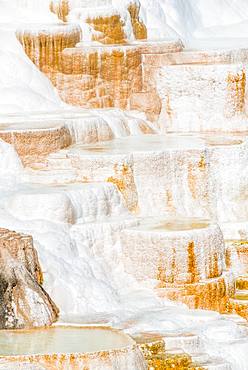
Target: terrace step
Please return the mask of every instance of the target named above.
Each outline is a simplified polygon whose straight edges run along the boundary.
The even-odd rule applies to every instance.
[[[61,55],[61,66],[60,70],[48,68],[47,75],[58,90],[61,97],[65,102],[74,105],[89,108],[100,108],[115,107],[127,109],[136,103],[131,101],[133,95],[136,100],[141,97],[143,79],[142,68],[142,55],[152,52],[155,53],[161,53],[172,52],[182,50],[182,41],[175,39],[156,42],[148,41],[141,41],[131,42],[126,45],[93,45],[82,42],[78,44],[76,48],[68,48],[63,51]]]
[[[248,56],[248,49],[244,42],[239,46],[238,41],[226,46],[220,40],[218,48],[207,47],[202,49],[186,50],[177,53],[155,54],[143,55],[143,61],[144,91],[156,93],[161,102],[161,111],[153,118],[159,120],[163,132],[233,132],[248,132],[246,106],[247,101],[246,92],[246,79]],[[180,89],[183,84],[184,88]]]
[[[139,226],[123,230],[121,236],[125,270],[139,281],[156,280],[158,285],[162,287],[167,284],[189,284],[196,283],[205,279],[217,278],[222,274],[224,265],[224,241],[221,231],[219,227],[204,220],[198,219],[193,219],[159,220],[154,219],[143,223]]]
[[[244,200],[243,187],[247,186],[245,176],[247,156],[247,142],[245,138],[230,138],[226,137],[218,138],[181,136],[171,135],[164,136],[152,135],[145,135],[140,138],[125,138],[94,145],[74,145],[62,151],[49,155],[43,165],[48,169],[57,169],[64,168],[76,170],[79,177],[92,181],[102,181],[114,183],[122,194],[129,209],[143,216],[163,216],[174,217],[180,215],[187,217],[213,218],[213,216],[221,222],[247,217],[247,211]],[[234,196],[237,201],[233,202]]]
[[[153,134],[155,130],[149,122],[141,118],[134,112],[122,112],[114,109],[90,112],[80,109],[76,110],[62,110],[57,112],[35,113],[28,116],[24,114],[16,115],[0,115],[0,138],[6,142],[13,145],[15,149],[24,162],[29,162],[31,157],[45,156],[51,153],[67,147],[73,143],[94,143],[100,141],[105,141],[124,136],[134,135]]]
[[[104,221],[109,217],[116,217],[121,215],[129,215],[123,204],[123,201],[115,186],[110,183],[79,183],[77,184],[42,186],[38,184],[30,184],[24,187],[17,192],[12,194],[4,200],[4,206],[9,213],[18,219],[23,220],[48,220],[54,222],[59,222],[73,224],[80,219],[86,222]]]

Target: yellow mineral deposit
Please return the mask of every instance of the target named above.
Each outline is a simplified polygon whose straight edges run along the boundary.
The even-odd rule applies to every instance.
[[[228,117],[235,114],[244,113],[245,107],[246,85],[246,73],[244,69],[241,73],[233,74],[229,73],[227,77],[227,113]]]
[[[136,39],[147,39],[147,30],[146,26],[143,22],[139,17],[140,7],[137,3],[138,2],[134,3],[130,2],[130,5],[128,6],[128,10],[130,14],[134,35]]]
[[[69,0],[62,0],[60,1],[51,1],[50,4],[50,10],[57,15],[59,19],[63,20],[65,22],[70,10],[69,5]]]
[[[49,70],[51,68],[59,71],[61,63],[61,52],[66,48],[72,48],[80,41],[81,35],[81,30],[78,25],[58,23],[59,24],[42,24],[24,25],[19,27],[16,32],[16,36],[22,45],[27,55],[38,68],[43,71]]]
[[[129,205],[129,208],[131,212],[137,213],[138,209],[138,202],[137,197],[133,197],[136,192],[136,191],[133,174],[133,170],[130,166],[123,164],[120,169],[118,165],[114,165],[114,173],[115,173],[114,177],[110,177],[106,179],[106,181],[115,184],[120,192],[121,192],[127,205]],[[131,190],[131,200],[130,197],[130,188]]]
[[[141,280],[163,278],[159,284],[173,282],[178,284],[182,283],[191,284],[198,282],[206,277],[210,279],[220,277],[223,271],[224,242],[219,228],[206,222],[200,220],[184,221],[173,221],[166,223],[156,221],[150,224],[146,224],[131,229],[123,230],[123,249],[126,260],[125,265],[128,272],[134,273],[137,278]],[[202,245],[205,245],[206,255],[206,260],[204,264],[201,253]],[[149,261],[148,267],[140,263],[140,267],[135,265],[135,261]],[[129,251],[128,246],[130,239],[133,248]],[[153,255],[149,256],[150,247],[153,251]],[[180,250],[178,246],[178,240],[180,240]],[[146,250],[143,249],[146,244]],[[206,251],[209,247],[209,252]]]
[[[202,280],[198,283],[181,285],[175,284],[166,284],[162,289],[159,285],[157,293],[160,297],[166,298],[184,303],[189,307],[193,309],[205,309],[218,311],[223,313],[227,312],[227,303],[229,302],[229,298],[234,294],[235,288],[234,280],[229,274],[224,274],[220,277],[211,279]]]
[[[124,23],[122,20],[121,15],[117,13],[109,16],[95,17],[96,18],[88,17],[85,22],[92,27],[94,31],[92,37],[92,41],[96,41],[105,44],[126,44],[126,36],[124,30]]]
[[[175,368],[175,369],[182,370],[189,367],[192,364],[191,357],[186,354],[182,352],[178,351],[180,353],[160,353],[156,355],[150,360],[148,360],[148,369],[151,370],[153,369],[158,370],[167,370]]]
[[[248,275],[244,275],[242,276],[243,275],[239,276],[236,280],[236,289],[241,290],[248,290]]]
[[[78,106],[93,108],[99,108],[116,107],[124,109],[131,106],[140,108],[140,104],[143,105],[142,82],[144,77],[142,71],[142,55],[148,52],[152,48],[154,53],[165,53],[169,50],[177,51],[182,49],[182,44],[177,40],[167,41],[169,40],[160,41],[158,45],[153,42],[144,40],[131,43],[119,45],[91,45],[79,43],[77,48],[68,48],[61,53],[62,65],[60,71],[49,68],[46,73],[58,90],[62,99],[67,103]],[[147,99],[153,96],[148,92]],[[154,107],[153,105],[150,114],[153,114]],[[137,99],[135,104],[135,95]],[[149,109],[147,106],[147,113]]]
[[[0,329],[0,345],[0,369],[5,370],[30,365],[31,369],[64,370],[114,370],[245,370],[248,362],[247,339],[248,302],[247,163],[248,159],[246,74],[248,57],[247,41],[235,41],[216,39],[213,47],[205,47],[209,42],[192,40],[184,36],[186,47],[178,37],[182,15],[176,11],[174,2],[160,2],[144,0],[13,0],[11,10],[6,0],[0,7],[1,33],[12,33],[7,40],[0,36],[1,53],[0,120],[0,214],[2,222],[0,233]],[[48,23],[35,23],[37,9],[46,14]],[[189,18],[195,8],[189,0],[183,9]],[[20,10],[17,19],[10,28],[4,24]],[[155,35],[160,16],[165,26]],[[91,327],[64,323],[78,322],[90,322]],[[174,36],[157,39],[160,33]],[[208,11],[202,20],[208,24]],[[185,22],[183,26],[187,30],[190,22]],[[16,29],[17,41],[11,28]],[[59,318],[60,326],[53,325]],[[123,329],[118,331],[106,325]]]
[[[133,338],[138,345],[142,352],[144,356],[144,357],[147,361],[152,359],[154,355],[155,356],[160,353],[165,353],[165,344],[163,339],[162,336],[148,333],[142,333],[142,334],[134,336]]]
[[[143,354],[146,361],[148,365],[148,370],[168,370],[173,368],[182,370],[190,368],[194,365],[201,370],[201,367],[197,365],[192,363],[192,358],[181,350],[175,349],[166,350],[165,342],[162,336],[150,333],[143,333],[135,336],[133,338],[138,345]]]
[[[97,41],[104,44],[121,44],[127,42],[127,36],[124,30],[127,28],[126,19],[127,17],[125,13],[129,13],[132,29],[135,39],[147,39],[147,29],[145,24],[140,17],[140,3],[131,0],[125,4],[127,5],[121,4],[123,9],[119,10],[118,7],[111,6],[111,2],[107,1],[103,2],[103,6],[98,8],[97,12],[91,11],[90,15],[85,17],[84,21],[92,28],[92,41]],[[88,10],[92,4],[89,3],[89,8],[85,7],[85,2],[82,0],[74,1],[76,0],[51,0],[50,6],[50,10],[56,14],[60,20],[66,21],[70,11],[74,9],[82,9],[82,16],[90,10]]]
[[[231,298],[229,299],[227,307],[229,313],[236,313],[245,319],[248,320],[248,294],[246,293],[242,294],[236,294]]]
[[[123,109],[128,107],[131,94],[141,90],[142,84],[141,55],[135,46],[114,46],[102,46],[82,47],[66,49],[62,54],[62,68],[58,73],[54,70],[49,72],[48,75],[56,86],[63,100],[69,104],[91,108],[118,107]]]

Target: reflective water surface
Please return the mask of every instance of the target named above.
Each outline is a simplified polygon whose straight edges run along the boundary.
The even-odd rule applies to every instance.
[[[128,336],[117,331],[112,330],[108,328],[96,327],[61,327],[57,327],[25,331],[0,331],[0,356],[27,355],[32,355],[37,354],[41,355],[46,354],[57,354],[61,353],[65,354],[93,352],[104,351],[108,351],[112,349],[120,349],[128,346],[134,343]]]

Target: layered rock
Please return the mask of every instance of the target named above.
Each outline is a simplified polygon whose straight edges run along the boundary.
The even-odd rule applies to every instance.
[[[129,209],[147,215],[155,214],[160,214],[166,212],[181,212],[191,206],[189,203],[188,198],[192,201],[192,195],[191,191],[196,191],[198,195],[194,198],[196,203],[200,205],[200,198],[202,201],[202,209],[198,208],[196,212],[205,212],[208,202],[206,198],[207,189],[204,180],[207,169],[206,165],[199,165],[196,170],[199,175],[194,177],[195,181],[202,185],[194,188],[190,185],[191,181],[189,177],[189,187],[185,192],[185,198],[177,199],[177,185],[173,196],[172,186],[173,181],[178,182],[180,177],[184,180],[184,170],[180,170],[178,166],[175,166],[173,161],[178,157],[178,164],[185,160],[185,170],[188,171],[188,167],[195,162],[201,164],[205,153],[204,145],[200,142],[196,141],[195,150],[195,159],[192,155],[194,152],[191,144],[187,140],[179,139],[181,145],[181,149],[177,151],[177,139],[161,140],[155,136],[144,135],[147,137],[142,140],[115,140],[111,142],[100,145],[93,146],[74,146],[65,151],[52,155],[47,158],[47,164],[48,168],[58,168],[67,163],[62,157],[69,159],[68,165],[76,169],[81,177],[85,177],[90,181],[104,181],[114,183],[122,194]],[[156,184],[161,186],[161,191],[158,192],[152,189],[153,177],[160,178],[160,182]],[[178,169],[179,173],[174,173],[173,177],[168,178],[167,172],[172,170],[171,166]],[[143,181],[148,172],[149,176],[147,180]],[[176,205],[172,201],[179,201]]]
[[[21,234],[16,232],[1,228],[0,231],[0,240],[1,250],[5,249],[11,256],[14,260],[15,259],[26,266],[25,267],[32,276],[36,279],[39,284],[42,284],[43,280],[42,272],[39,263],[37,253],[33,245],[33,241],[32,236]]]
[[[194,353],[190,356],[180,349],[174,349],[178,347],[176,347],[169,349],[167,346],[167,337],[152,333],[146,332],[134,336],[134,340],[139,344],[140,349],[141,349],[148,364],[149,369],[169,369],[173,368],[180,369],[202,370],[206,369],[217,370],[231,370],[231,365],[227,362],[222,361],[220,358],[212,358],[206,353],[197,352],[195,347]]]
[[[0,323],[1,329],[29,328],[50,325],[58,318],[58,309],[41,286],[42,280],[42,274],[38,260],[36,250],[33,248],[32,237],[16,233],[5,229],[1,229],[0,248],[0,260],[1,268],[0,287],[1,295],[0,293],[1,306]]]

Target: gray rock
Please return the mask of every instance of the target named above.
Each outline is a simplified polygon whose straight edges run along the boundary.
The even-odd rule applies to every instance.
[[[30,328],[50,325],[58,319],[58,310],[56,306],[45,291],[40,284],[42,276],[38,261],[37,254],[32,245],[25,247],[18,237],[18,233],[15,242],[2,244],[0,239],[0,329],[26,329]],[[12,235],[13,239],[16,236]]]

